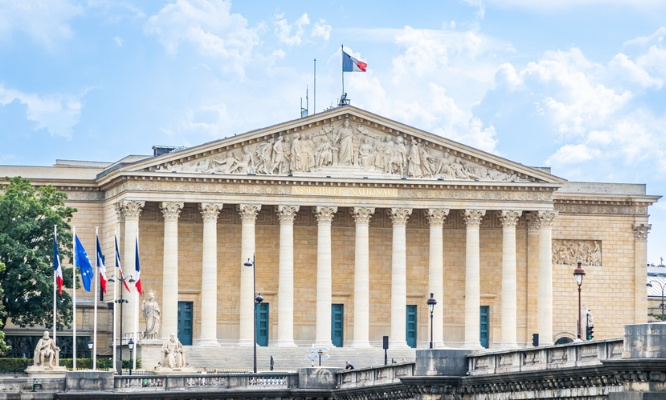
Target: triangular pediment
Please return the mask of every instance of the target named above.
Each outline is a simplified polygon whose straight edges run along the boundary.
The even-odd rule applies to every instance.
[[[351,106],[343,106],[304,118],[185,149],[158,157],[151,158],[124,168],[125,172],[186,173],[225,175],[307,176],[337,178],[412,179],[462,181],[529,182],[560,183],[565,181],[539,169],[531,168],[427,132],[413,128]]]

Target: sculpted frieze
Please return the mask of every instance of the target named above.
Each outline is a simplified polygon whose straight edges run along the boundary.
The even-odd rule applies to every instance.
[[[627,205],[605,204],[569,204],[555,203],[555,209],[562,213],[581,214],[603,214],[626,215],[647,215],[647,207],[638,205]]]
[[[552,244],[552,263],[559,265],[568,265],[575,266],[579,260],[585,266],[602,266],[602,249],[600,240],[581,240],[559,239],[553,239]]]
[[[521,182],[529,181],[523,176],[469,160],[444,148],[430,144],[413,137],[409,139],[398,134],[376,130],[359,123],[352,123],[347,117],[340,122],[328,123],[319,128],[284,134],[257,142],[242,144],[238,147],[192,160],[174,160],[149,169],[153,171],[164,172],[195,172],[209,174],[251,174],[274,175],[319,173],[326,174],[335,172],[389,177],[426,178],[452,180]]]

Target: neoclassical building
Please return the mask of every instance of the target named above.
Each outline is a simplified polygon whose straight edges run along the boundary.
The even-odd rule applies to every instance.
[[[595,339],[623,336],[623,325],[647,322],[646,268],[649,206],[660,197],[645,194],[645,185],[566,181],[544,168],[529,167],[350,106],[343,106],[310,116],[185,149],[156,148],[153,156],[130,156],[113,164],[59,161],[52,167],[0,167],[0,176],[22,175],[37,185],[50,184],[69,195],[68,204],[78,209],[72,224],[88,249],[94,249],[95,227],[99,232],[111,275],[115,233],[119,237],[125,272],[134,275],[135,241],[140,238],[141,282],[145,292],[152,291],[161,307],[161,338],[177,332],[181,342],[195,346],[251,346],[254,339],[253,305],[257,292],[264,298],[257,311],[258,342],[262,345],[285,347],[308,346],[381,347],[382,336],[389,336],[391,347],[426,346],[430,336],[430,315],[426,302],[432,292],[437,302],[433,315],[433,336],[436,347],[507,348],[531,345],[532,334],[538,333],[541,345],[576,336],[579,290],[572,274],[578,260],[586,271],[582,299],[594,316]],[[123,315],[125,333],[134,331],[139,309],[135,293],[131,293]],[[111,290],[103,300],[113,301]]]

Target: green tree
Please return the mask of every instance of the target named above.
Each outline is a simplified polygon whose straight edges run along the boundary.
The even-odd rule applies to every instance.
[[[61,260],[66,257],[71,257],[72,236],[69,223],[76,209],[65,206],[66,194],[55,190],[52,186],[33,187],[29,180],[19,177],[7,178],[8,183],[0,195],[0,263],[4,263],[6,267],[0,273],[1,301],[4,313],[0,317],[0,321],[4,327],[8,320],[21,327],[36,326],[53,327],[53,295],[54,289],[53,246],[54,227],[57,227],[57,240]],[[62,295],[57,294],[57,327],[69,326],[72,316],[72,300],[68,293],[63,291]],[[71,269],[63,266],[64,287],[72,287]]]

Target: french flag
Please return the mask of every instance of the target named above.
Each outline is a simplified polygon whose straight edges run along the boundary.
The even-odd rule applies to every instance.
[[[137,235],[136,244],[135,262],[136,280],[135,287],[136,287],[139,294],[142,295],[142,290],[140,276],[140,267],[139,250],[139,246],[138,237]]]
[[[54,266],[54,271],[56,278],[56,282],[59,293],[62,295],[62,289],[64,281],[63,278],[63,274],[61,265],[59,257],[58,245],[57,243],[56,236],[54,233],[54,256],[53,260]]]
[[[130,289],[126,280],[125,279],[122,269],[120,256],[118,244],[117,237],[114,237],[115,243],[115,265],[118,269],[120,274],[121,280],[127,291],[130,292]]]
[[[367,66],[365,62],[357,60],[356,58],[350,56],[350,55],[343,51],[343,63],[342,61],[343,68],[343,72],[366,72]]]
[[[98,237],[96,237],[96,246],[97,262],[97,266],[100,276],[100,283],[103,293],[105,294],[107,293],[106,286],[107,281],[105,263],[105,259],[103,255]]]

